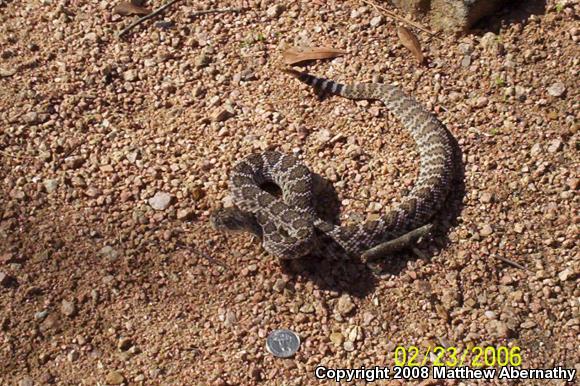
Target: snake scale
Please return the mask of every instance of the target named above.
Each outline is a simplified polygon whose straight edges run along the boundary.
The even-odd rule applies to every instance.
[[[379,219],[346,226],[331,224],[317,217],[313,206],[312,173],[305,165],[294,157],[275,151],[268,151],[247,156],[235,165],[230,175],[230,185],[234,206],[215,210],[209,218],[215,229],[229,231],[248,231],[260,236],[265,250],[280,259],[293,259],[324,251],[323,240],[330,240],[339,245],[346,254],[353,256],[360,255],[371,248],[399,237],[427,223],[440,208],[449,192],[454,170],[452,136],[438,119],[415,100],[393,85],[374,83],[341,84],[305,73],[289,69],[284,71],[315,89],[318,93],[336,95],[355,100],[381,100],[409,132],[416,144],[420,158],[419,175],[411,191],[397,207],[382,215]],[[276,184],[282,192],[281,198],[261,188],[266,183]]]

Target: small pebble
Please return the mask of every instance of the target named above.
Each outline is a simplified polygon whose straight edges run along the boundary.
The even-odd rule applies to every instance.
[[[52,193],[57,189],[59,184],[57,179],[48,179],[43,182],[43,184],[45,189],[48,194]]]
[[[159,211],[167,209],[171,203],[172,199],[172,195],[168,193],[164,192],[157,192],[155,195],[148,200],[149,205],[154,209]]]
[[[25,376],[21,378],[18,383],[18,386],[34,386],[34,380],[29,376]]]
[[[487,97],[482,96],[477,99],[475,103],[475,107],[480,108],[481,108],[485,107],[488,103],[488,101],[489,101]]]
[[[279,4],[274,4],[268,8],[266,13],[269,18],[276,18],[278,17],[284,12],[285,8],[283,5]]]
[[[375,315],[369,312],[365,312],[363,315],[363,324],[366,326],[370,325],[371,322],[375,319]]]
[[[561,150],[563,144],[561,139],[556,139],[552,141],[551,141],[547,149],[549,153],[555,153]]]
[[[210,56],[204,53],[202,53],[195,58],[194,63],[195,67],[197,68],[201,68],[206,66],[212,62],[210,61],[212,61]]]
[[[379,15],[374,17],[370,20],[370,24],[372,27],[376,27],[382,24],[383,24],[384,20],[382,16]]]
[[[350,295],[346,294],[343,294],[339,299],[337,303],[337,311],[340,315],[344,316],[350,313],[355,310],[356,306],[352,299]]]
[[[16,74],[16,70],[17,69],[13,68],[0,67],[0,78],[3,77],[10,77]]]
[[[491,320],[497,319],[497,314],[493,311],[491,311],[487,310],[489,311],[485,311],[484,315],[489,319],[493,319]]]
[[[230,106],[224,106],[215,110],[210,119],[214,122],[222,122],[227,120],[235,115],[235,113],[232,107]]]
[[[79,357],[79,352],[75,350],[71,350],[67,355],[67,358],[69,362],[75,362]]]
[[[566,89],[565,85],[561,82],[556,82],[549,86],[547,90],[549,95],[555,97],[559,97],[563,95],[565,93]]]
[[[237,323],[237,319],[236,315],[233,311],[229,310],[228,310],[225,315],[224,321],[224,325],[228,327],[230,327],[236,324]]]
[[[333,332],[332,334],[331,332],[330,338],[331,342],[336,346],[342,346],[343,343],[345,339],[342,333],[338,332]]]
[[[486,326],[489,332],[498,337],[499,338],[505,338],[509,337],[511,333],[510,330],[505,322],[497,320],[491,320]]]
[[[530,151],[530,155],[533,157],[539,155],[542,151],[542,146],[538,143],[537,143],[533,145]]]
[[[492,193],[486,192],[482,192],[480,196],[480,201],[483,203],[489,203],[492,201],[493,197]]]
[[[563,282],[567,281],[568,279],[572,277],[573,273],[573,271],[569,268],[567,268],[563,270],[558,274],[558,278]]]
[[[61,304],[61,312],[66,316],[71,317],[75,315],[77,311],[76,308],[74,301],[63,300]]]
[[[493,229],[489,224],[485,224],[480,228],[480,232],[479,232],[482,237],[485,237],[490,235],[493,233]]]
[[[184,209],[182,209],[178,210],[176,215],[178,220],[186,221],[192,219],[194,215],[194,211],[192,209],[186,208]]]
[[[498,44],[498,36],[492,32],[488,32],[484,34],[480,40],[480,44],[481,44],[483,48],[488,49],[492,48]]]
[[[102,247],[100,251],[98,252],[104,257],[106,257],[112,259],[116,259],[118,256],[118,252],[112,247],[107,245],[107,246]]]
[[[132,82],[137,80],[137,74],[135,70],[128,70],[123,73],[123,78],[125,81]]]
[[[468,68],[471,64],[472,60],[470,55],[464,55],[461,61],[461,66],[465,68]]]
[[[106,384],[114,385],[118,385],[122,384],[125,380],[122,374],[116,371],[111,371],[106,375],[105,380]]]
[[[287,283],[285,280],[281,279],[277,279],[272,288],[273,288],[273,290],[279,293],[283,292],[283,291],[285,288]]]
[[[48,312],[47,310],[43,310],[43,311],[38,312],[34,314],[34,318],[39,321],[43,320],[48,314]]]
[[[351,352],[355,350],[355,346],[354,342],[348,340],[343,343],[343,347],[345,351]]]

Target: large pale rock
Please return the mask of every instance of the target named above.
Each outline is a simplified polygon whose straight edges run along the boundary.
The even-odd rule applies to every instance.
[[[391,0],[391,2],[398,8],[408,13],[415,14],[424,14],[428,12],[430,8],[430,4],[431,0]]]
[[[502,6],[508,4],[509,0],[431,0],[432,25],[436,28],[448,31],[466,31],[474,24],[483,17],[491,15]]]
[[[490,15],[502,6],[511,2],[508,0],[392,0],[391,2],[396,6],[407,13],[420,17],[429,16],[432,26],[437,29],[454,32],[463,32],[467,30],[474,24],[483,17]]]

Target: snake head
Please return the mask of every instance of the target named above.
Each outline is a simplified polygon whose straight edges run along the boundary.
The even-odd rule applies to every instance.
[[[247,231],[259,236],[261,236],[261,228],[257,222],[253,215],[245,212],[234,206],[230,207],[220,208],[213,211],[210,215],[209,219],[213,228],[219,231],[226,232],[242,232]]]

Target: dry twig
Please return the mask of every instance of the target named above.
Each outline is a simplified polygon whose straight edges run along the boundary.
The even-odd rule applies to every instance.
[[[213,9],[196,11],[190,14],[189,13],[189,18],[201,15],[219,13],[238,13],[242,11],[244,9],[240,8],[225,8],[223,9]]]
[[[147,20],[152,18],[156,16],[175,3],[180,0],[171,0],[165,4],[151,13],[137,20],[132,23],[127,27],[118,33],[117,37],[121,37],[133,28]],[[242,10],[239,8],[226,8],[222,9],[212,9],[197,11],[189,15],[191,17],[208,14],[219,13],[236,13]]]
[[[498,255],[494,256],[499,260],[500,260],[508,264],[520,269],[527,271],[530,271],[526,267],[516,262]]]
[[[191,248],[191,251],[197,255],[206,259],[208,262],[219,265],[229,271],[232,269],[224,262],[209,255],[194,248]]]
[[[7,157],[22,160],[35,160],[36,158],[36,157],[25,155],[20,155],[11,153],[4,150],[0,150],[0,154],[2,154],[6,156]]]
[[[81,140],[77,140],[70,145],[70,147],[60,159],[54,163],[53,168],[54,172],[55,171],[65,162],[67,158],[73,154],[84,142]]]
[[[365,261],[383,258],[395,252],[407,247],[411,247],[416,241],[430,233],[433,226],[432,224],[427,224],[423,226],[410,231],[403,235],[397,238],[378,245],[366,251],[362,256]]]
[[[132,23],[127,27],[118,33],[118,37],[121,37],[134,27],[142,23],[147,20],[152,18],[163,12],[165,9],[169,7],[175,3],[180,0],[170,0],[170,1],[151,13],[139,19]]]
[[[402,17],[387,9],[374,3],[374,2],[367,0],[360,0],[364,3],[370,5],[376,9],[382,11],[388,16],[396,20],[414,27],[428,34],[433,37],[440,39],[442,39],[434,33],[417,23]]]

